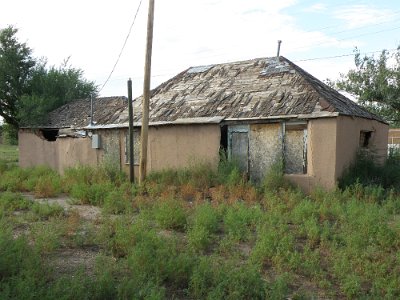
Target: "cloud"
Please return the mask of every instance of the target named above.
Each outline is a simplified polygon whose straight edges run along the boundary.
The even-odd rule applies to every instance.
[[[346,23],[347,28],[356,28],[375,24],[384,21],[389,21],[394,19],[394,14],[391,10],[387,9],[378,9],[371,7],[367,5],[355,5],[348,7],[339,9],[334,12],[334,18],[342,20]]]
[[[316,3],[311,6],[303,10],[306,12],[316,13],[320,13],[326,11],[328,9],[326,5],[327,4],[321,3]]]

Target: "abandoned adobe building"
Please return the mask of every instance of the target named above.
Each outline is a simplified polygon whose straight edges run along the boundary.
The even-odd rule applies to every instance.
[[[388,125],[379,117],[370,113],[285,58],[264,58],[238,62],[189,68],[151,91],[148,160],[148,171],[155,171],[167,168],[182,168],[194,161],[205,162],[217,167],[220,149],[226,149],[228,157],[237,159],[241,169],[253,180],[261,180],[275,161],[283,158],[286,177],[307,192],[317,185],[329,189],[335,187],[337,180],[353,160],[359,148],[371,149],[381,161],[387,157]],[[36,128],[23,128],[19,130],[20,165],[24,167],[41,164],[46,164],[62,173],[66,168],[79,164],[96,165],[108,159],[127,171],[129,162],[127,158],[128,110],[126,97],[95,99],[93,118],[95,122],[90,125],[90,100],[81,100],[70,103],[51,112],[48,123]],[[139,161],[140,130],[142,98],[133,100],[135,133],[134,138],[135,166]]]

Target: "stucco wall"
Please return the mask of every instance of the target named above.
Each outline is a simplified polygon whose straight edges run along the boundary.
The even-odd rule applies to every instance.
[[[41,137],[32,130],[19,130],[20,164],[21,168],[38,165],[47,165],[61,173],[67,168],[81,164],[90,165],[96,165],[103,163],[120,166],[127,173],[129,169],[125,161],[125,147],[126,129],[109,129],[99,130],[94,133],[100,134],[101,144],[101,149],[92,149],[90,137],[82,138],[57,138],[55,142],[50,142]],[[220,125],[182,125],[178,126],[171,126],[149,127],[148,161],[148,172],[161,170],[169,168],[179,168],[186,167],[189,163],[206,162],[217,167],[219,159],[220,133]],[[135,166],[135,174],[138,175],[138,168]]]
[[[58,158],[57,154],[58,144],[53,142],[49,142],[42,138],[41,138],[31,130],[19,129],[19,165],[22,167],[29,167],[37,165],[46,165],[58,171]]]
[[[350,164],[354,159],[358,149],[359,149],[360,131],[371,131],[372,135],[369,142],[368,151],[373,152],[376,157],[378,162],[382,162],[387,158],[388,125],[382,123],[377,121],[360,118],[342,116],[338,117],[337,136],[337,145],[336,178],[339,178],[343,172]]]
[[[193,163],[210,163],[211,166],[217,167],[219,159],[220,135],[220,126],[216,124],[214,125],[180,125],[152,127],[149,128],[148,161],[147,171],[149,172],[170,169],[184,168]],[[125,164],[125,150],[121,148],[121,158],[123,169],[126,173],[129,173],[129,164]],[[125,137],[128,132],[125,129],[122,134],[121,143],[125,146]],[[138,177],[139,168],[135,164],[135,177]]]
[[[39,133],[32,130],[22,129],[19,132],[19,165],[22,167],[29,167],[39,165],[46,165],[59,172],[63,173],[66,168],[75,166],[81,164],[92,165],[96,165],[99,159],[99,150],[93,149],[91,147],[91,138],[58,138],[56,141],[50,142],[41,137]]]
[[[307,174],[301,175],[286,175],[287,179],[300,186],[305,192],[309,192],[317,186],[329,189],[335,188],[337,181],[341,176],[343,172],[354,160],[359,147],[361,131],[372,131],[372,135],[370,140],[369,151],[373,151],[377,157],[377,162],[382,162],[386,159],[387,151],[388,127],[387,125],[377,121],[353,117],[341,116],[336,118],[315,119],[308,122],[308,152],[307,156],[308,162],[308,170]]]
[[[186,167],[189,163],[204,162],[217,166],[219,159],[220,135],[220,125],[189,125],[169,126],[151,127],[149,130],[149,160],[148,171],[156,171],[168,168],[181,168]]]
[[[337,118],[323,118],[319,119],[313,119],[308,121],[307,129],[308,133],[307,144],[307,174],[295,174],[285,175],[286,178],[298,186],[307,193],[311,191],[313,188],[318,186],[329,189],[334,187],[336,183],[335,176],[336,147],[337,125]]]
[[[314,187],[319,186],[330,189],[335,187],[337,180],[353,160],[359,147],[360,139],[360,131],[371,131],[370,147],[382,160],[386,159],[388,132],[388,126],[380,122],[359,118],[341,116],[336,118],[323,118],[309,120],[307,124],[307,174],[296,174],[286,175],[287,179],[298,185],[306,192],[310,192]],[[20,166],[24,167],[45,164],[62,173],[66,168],[80,164],[95,165],[107,161],[115,165],[122,166],[123,171],[128,172],[128,166],[125,162],[125,141],[127,129],[97,130],[102,142],[101,149],[91,149],[91,138],[59,138],[53,142],[49,142],[42,138],[31,130],[19,130]],[[216,124],[208,125],[184,125],[149,127],[148,172],[161,170],[169,168],[183,168],[194,162],[206,162],[216,167],[218,165],[221,134],[220,126]],[[251,167],[260,174],[264,171],[257,167],[268,167],[270,163],[269,159],[276,156],[280,144],[271,148],[271,138],[279,142],[279,124],[267,124],[263,125],[251,125],[250,131]],[[135,165],[135,175],[138,176],[138,167]],[[268,152],[269,148],[277,151]]]

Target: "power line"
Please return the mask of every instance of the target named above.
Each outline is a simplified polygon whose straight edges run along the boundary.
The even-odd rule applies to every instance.
[[[137,18],[142,2],[142,0],[140,0],[139,4],[136,11],[134,18],[130,26],[129,30],[122,47],[120,52],[114,65],[109,75],[106,80],[103,84],[98,93],[100,93],[108,82],[112,75],[120,59],[126,45],[131,33],[133,27]]]
[[[345,32],[349,31],[353,31],[362,29],[362,28],[374,26],[397,21],[392,19],[393,20],[378,22],[379,23],[367,24],[362,26],[358,26],[357,28],[340,31],[331,33],[332,34],[336,34]],[[344,25],[342,24],[338,24],[340,25],[333,25],[321,27],[318,27],[306,30],[305,32],[322,31],[326,29],[331,29],[341,27]],[[393,12],[387,17],[392,18],[400,14],[400,10],[398,10]]]
[[[392,31],[400,29],[400,26],[396,26],[398,27],[390,28],[386,29],[372,32],[369,32],[348,37],[340,39],[336,39],[335,41],[326,42],[304,46],[291,49],[292,50],[298,50],[313,47],[320,46],[331,45],[332,43],[333,42],[340,42],[353,39],[356,38],[371,35],[378,34],[380,33]]]
[[[344,57],[353,56],[356,54],[354,53],[350,53],[352,54],[345,54],[333,56],[321,57],[312,58],[306,59],[295,60],[292,62],[300,62],[318,60],[323,60],[340,58]],[[373,51],[361,53],[359,54],[363,55],[379,53],[383,53],[381,52],[385,50],[379,50],[377,51]],[[390,50],[386,50],[386,51],[390,52],[391,51],[395,51],[398,49],[388,49]]]

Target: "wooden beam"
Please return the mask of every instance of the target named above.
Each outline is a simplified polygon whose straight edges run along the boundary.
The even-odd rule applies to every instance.
[[[154,18],[154,0],[149,0],[148,18],[147,29],[147,41],[145,61],[145,72],[144,76],[143,97],[143,103],[141,135],[141,153],[140,157],[139,180],[139,184],[142,184],[146,177],[147,171],[147,159],[148,137],[149,112],[150,94],[151,63],[152,53],[153,30]]]
[[[129,178],[131,183],[134,183],[134,149],[133,122],[133,114],[132,93],[132,81],[133,80],[129,79],[127,84],[128,86],[128,101],[129,121]]]

